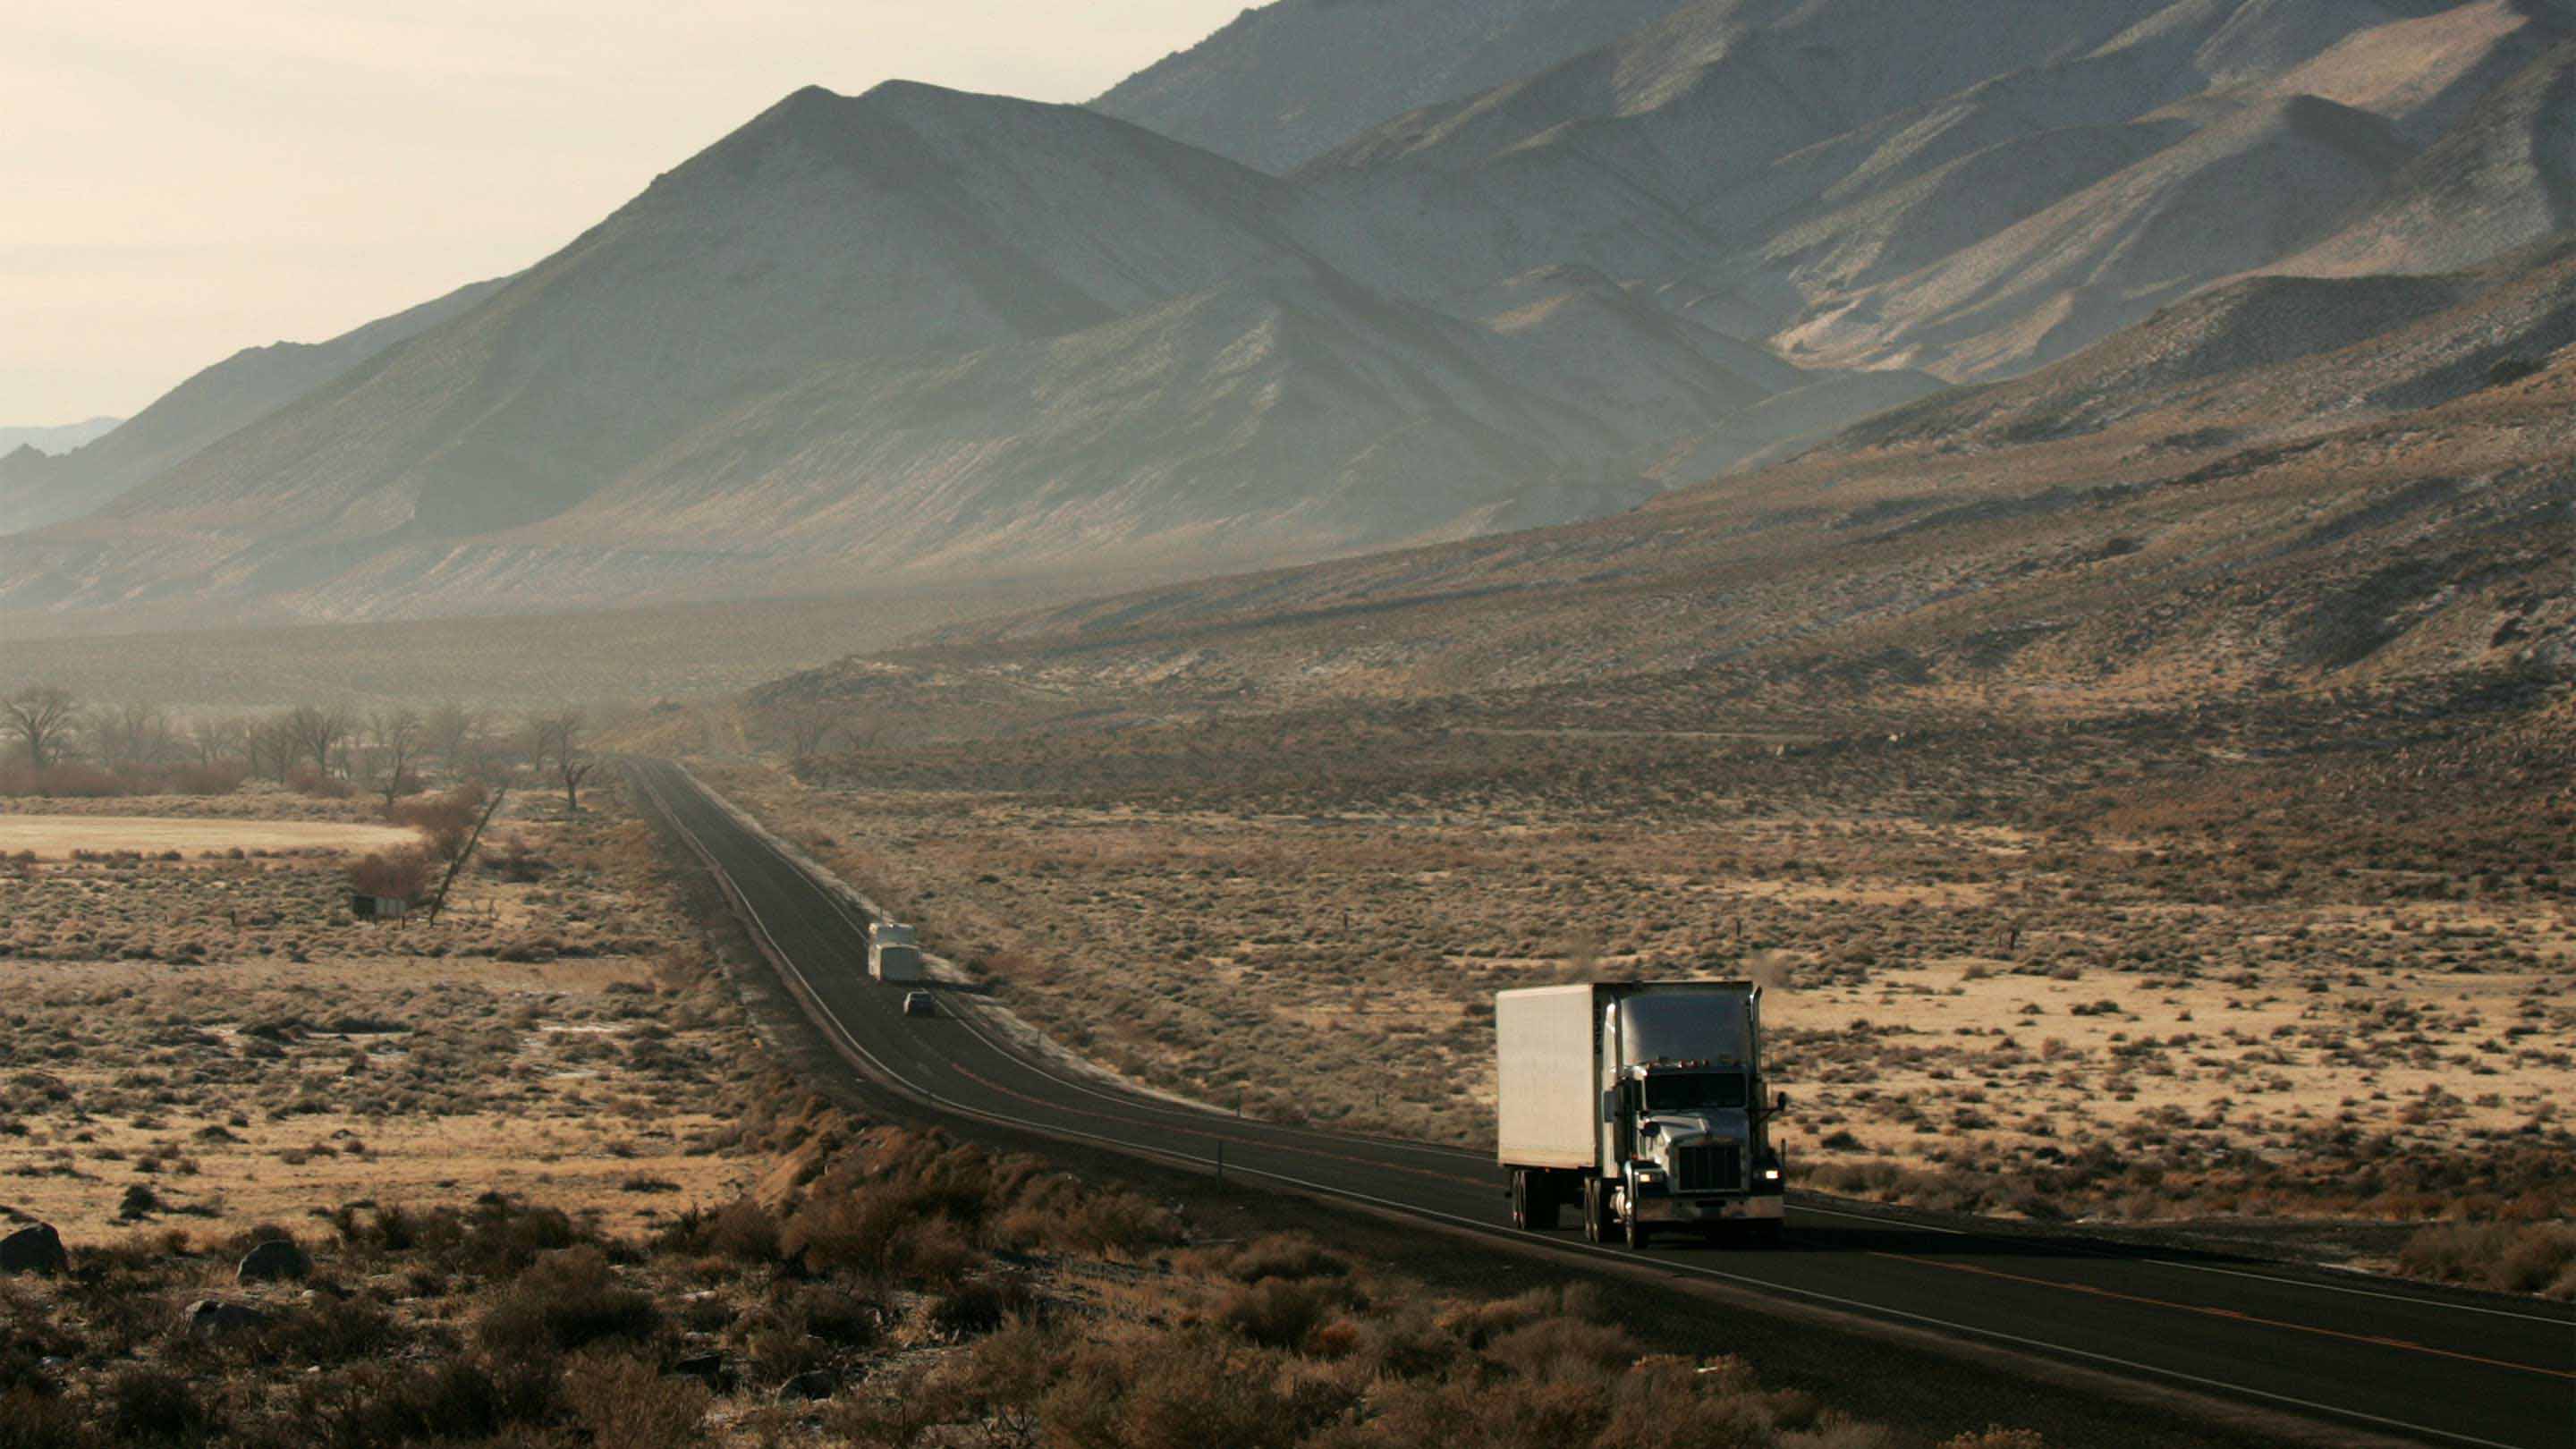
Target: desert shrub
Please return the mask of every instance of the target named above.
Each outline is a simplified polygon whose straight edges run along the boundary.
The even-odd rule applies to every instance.
[[[286,782],[289,788],[308,797],[326,799],[347,799],[354,791],[354,786],[347,780],[325,774],[308,765],[292,770]]]
[[[227,764],[182,766],[170,771],[165,786],[173,794],[203,797],[229,795],[238,792],[246,778],[246,772],[238,766]]]
[[[327,1372],[298,1376],[267,1408],[264,1424],[236,1426],[235,1439],[243,1443],[307,1449],[375,1449],[379,1446],[423,1442],[473,1442],[489,1438],[511,1423],[537,1420],[552,1412],[553,1358],[522,1362],[512,1373],[544,1375],[545,1392],[514,1403],[492,1369],[459,1358],[426,1364],[364,1362]]]
[[[552,862],[532,849],[523,836],[512,834],[502,839],[495,848],[481,853],[486,867],[506,882],[516,884],[536,883],[555,868]]]
[[[1246,1284],[1267,1278],[1295,1280],[1324,1277],[1347,1277],[1352,1268],[1348,1260],[1332,1253],[1303,1232],[1269,1234],[1243,1245],[1223,1266],[1226,1274]]]
[[[203,1434],[210,1425],[211,1416],[188,1380],[165,1369],[147,1365],[131,1365],[118,1371],[107,1383],[105,1398],[108,1425],[120,1443],[160,1443],[191,1439]]]
[[[1137,1254],[1182,1241],[1181,1227],[1173,1212],[1141,1195],[1124,1189],[1094,1190],[1063,1174],[1050,1174],[1031,1181],[993,1226],[994,1239],[1004,1244],[1092,1255]]]
[[[940,1331],[962,1339],[996,1332],[1010,1317],[1031,1317],[1038,1309],[1038,1300],[1024,1282],[988,1275],[965,1279],[933,1300],[929,1322]]]
[[[708,1250],[742,1263],[756,1264],[777,1262],[780,1254],[781,1229],[774,1215],[755,1201],[743,1199],[718,1210],[705,1222],[704,1245]]]
[[[2443,1223],[2418,1230],[2400,1251],[2399,1268],[2410,1275],[2509,1292],[2534,1293],[2563,1301],[2576,1301],[2576,1224]]]
[[[377,1357],[396,1346],[402,1336],[393,1318],[380,1306],[364,1299],[341,1299],[325,1295],[279,1319],[257,1336],[262,1352],[281,1361],[304,1364],[333,1365]]]
[[[525,1270],[485,1313],[477,1328],[477,1338],[488,1348],[499,1354],[575,1350],[610,1339],[644,1340],[660,1327],[660,1313],[646,1294],[616,1284],[606,1259],[595,1249],[584,1246],[553,1253]]]
[[[427,851],[436,860],[452,860],[462,852],[485,805],[485,797],[479,786],[467,785],[431,798],[398,801],[384,811],[389,822],[417,829],[427,838]]]
[[[630,1356],[592,1353],[576,1356],[566,1367],[561,1390],[565,1403],[588,1430],[599,1449],[662,1449],[699,1442],[710,1399],[708,1388],[694,1379],[662,1375],[653,1366]]]
[[[1039,1404],[1039,1418],[1049,1438],[1076,1449],[1270,1449],[1295,1443],[1302,1426],[1274,1385],[1273,1365],[1253,1351],[1199,1334],[1177,1334],[1152,1339],[1085,1347]]]
[[[1218,1303],[1215,1316],[1226,1328],[1253,1343],[1268,1348],[1297,1351],[1324,1324],[1344,1297],[1338,1284],[1270,1277],[1231,1288]]]
[[[1530,1380],[1589,1377],[1624,1366],[1638,1358],[1639,1346],[1622,1328],[1577,1318],[1550,1317],[1518,1327],[1496,1337],[1484,1350],[1485,1357]]]
[[[0,795],[29,795],[68,798],[107,798],[138,793],[136,784],[111,771],[80,763],[63,763],[38,772],[18,763],[0,770]]]
[[[87,1449],[98,1442],[85,1409],[59,1396],[41,1394],[30,1388],[17,1387],[0,1394],[0,1449]]]
[[[416,901],[426,892],[433,875],[433,862],[425,851],[414,849],[398,849],[367,854],[352,862],[347,870],[351,889],[359,893]]]

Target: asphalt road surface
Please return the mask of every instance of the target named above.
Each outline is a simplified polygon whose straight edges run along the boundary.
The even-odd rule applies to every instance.
[[[2560,1449],[2576,1445],[2576,1309],[2309,1272],[2258,1260],[1949,1230],[1791,1197],[1786,1243],[1773,1249],[1680,1243],[1647,1251],[1658,1265],[1778,1296],[2425,1443]],[[715,802],[687,772],[662,761],[630,762],[639,795],[705,860],[837,1049],[875,1083],[959,1115],[1226,1168],[1227,1175],[1315,1189],[1440,1221],[1509,1233],[1504,1176],[1489,1157],[1456,1149],[1271,1125],[1145,1097],[1011,1049],[972,993],[939,990],[937,1017],[905,1017],[902,988],[868,979],[860,912]],[[1582,1250],[1629,1257],[1625,1249],[1587,1249],[1570,1229],[1552,1235]]]

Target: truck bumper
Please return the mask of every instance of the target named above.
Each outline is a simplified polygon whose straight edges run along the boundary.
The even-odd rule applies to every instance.
[[[1729,1221],[1778,1221],[1784,1217],[1784,1198],[1776,1193],[1756,1195],[1694,1195],[1642,1194],[1635,1208],[1638,1220],[1650,1223],[1709,1223]]]

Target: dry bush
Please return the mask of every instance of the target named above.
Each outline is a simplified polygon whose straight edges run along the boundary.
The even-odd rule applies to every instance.
[[[0,795],[69,798],[110,798],[142,793],[144,784],[112,771],[81,763],[64,763],[37,772],[20,763],[0,768]]]
[[[523,1271],[484,1314],[476,1329],[478,1341],[497,1354],[538,1354],[566,1352],[611,1339],[644,1341],[660,1329],[661,1315],[648,1295],[618,1284],[606,1259],[595,1249],[584,1246],[551,1253]]]
[[[370,853],[355,860],[348,866],[348,879],[352,890],[364,894],[416,901],[428,888],[434,869],[431,859],[425,852],[413,848]]]
[[[308,765],[292,771],[286,781],[288,788],[296,793],[313,798],[335,800],[347,799],[355,793],[355,786],[348,780],[323,773]]]
[[[598,1449],[671,1449],[700,1442],[711,1395],[704,1385],[693,1379],[662,1375],[654,1366],[626,1354],[585,1353],[575,1357],[566,1365],[562,1387],[563,1401],[590,1432]]]
[[[106,1384],[106,1402],[108,1426],[121,1442],[148,1443],[193,1440],[212,1428],[212,1413],[189,1380],[162,1367],[135,1363],[119,1370]]]
[[[1292,1351],[1301,1348],[1348,1297],[1339,1284],[1331,1281],[1304,1282],[1272,1277],[1233,1287],[1219,1298],[1214,1316],[1226,1329],[1261,1347]]]
[[[1074,1354],[1063,1375],[1040,1400],[1039,1417],[1050,1438],[1073,1449],[1274,1449],[1285,1449],[1297,1441],[1300,1425],[1272,1384],[1271,1364],[1257,1353],[1206,1334],[1184,1332],[1124,1343],[1088,1345]]]
[[[1270,1233],[1234,1249],[1217,1264],[1223,1272],[1241,1282],[1250,1283],[1265,1279],[1297,1280],[1347,1277],[1353,1269],[1350,1260],[1329,1250],[1304,1232]]]
[[[417,829],[429,838],[427,848],[432,858],[441,861],[454,860],[463,850],[485,806],[487,797],[479,786],[468,784],[433,797],[399,800],[386,808],[384,815],[389,822]]]
[[[2400,1252],[2400,1267],[2411,1275],[2507,1292],[2534,1293],[2561,1301],[2576,1301],[2576,1223],[2464,1223],[2430,1225],[2412,1236]]]
[[[238,792],[247,779],[247,772],[237,764],[181,765],[170,771],[163,785],[169,793],[197,797],[210,797],[230,795]]]

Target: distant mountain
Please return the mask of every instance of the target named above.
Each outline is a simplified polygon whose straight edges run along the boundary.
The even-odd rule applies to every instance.
[[[91,516],[0,550],[0,602],[12,607],[205,605],[333,616],[593,603],[855,576],[921,578],[1276,560],[1632,507],[1672,481],[1666,465],[1773,395],[1818,380],[1580,271],[1502,280],[1472,317],[1433,311],[1362,285],[1324,259],[1332,223],[1290,184],[1094,112],[893,83],[856,98],[800,91],[679,168],[563,250],[416,341],[322,386]]]
[[[20,532],[93,511],[219,439],[357,364],[470,308],[502,285],[496,280],[471,285],[317,344],[282,342],[246,349],[197,373],[133,417],[60,457],[11,467],[0,460],[0,532]]]
[[[1091,103],[1101,111],[1263,170],[1282,173],[1368,127],[1425,105],[1479,92],[1603,45],[1667,10],[1673,0],[1278,0],[1249,10],[1208,38],[1137,73]]]
[[[102,435],[117,426],[123,420],[100,415],[74,424],[26,427],[0,427],[0,456],[13,452],[22,446],[31,447],[45,455],[59,455],[72,450]]]
[[[1262,10],[1106,98],[1168,106],[1160,124],[1240,149],[1257,137],[1330,147],[1278,175],[1105,113],[892,83],[856,98],[800,91],[677,168],[566,248],[495,290],[444,301],[405,344],[280,381],[254,413],[158,442],[148,413],[70,458],[0,457],[4,496],[55,499],[65,521],[0,543],[0,607],[334,618],[552,608],[873,584],[1247,567],[1612,514],[1696,481],[1776,463],[1872,412],[2085,359],[2097,395],[2031,401],[2010,439],[2120,424],[2234,368],[2380,338],[2383,322],[2497,290],[2467,279],[2569,224],[2576,14],[2564,0],[1698,0],[1662,6],[1294,0]],[[2508,340],[2382,378],[2267,371],[2330,427],[2426,400],[2551,334],[2540,302]],[[2430,287],[2249,281],[2440,274]],[[1471,94],[1437,93],[1512,66],[1530,67]]]

